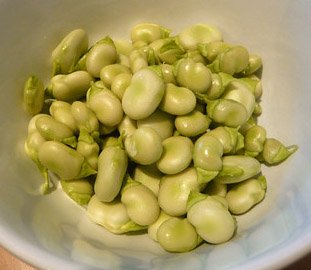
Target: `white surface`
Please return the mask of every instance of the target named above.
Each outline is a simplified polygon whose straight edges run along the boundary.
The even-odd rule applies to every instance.
[[[0,34],[1,38],[0,53],[0,128],[1,132],[0,149],[0,243],[27,262],[44,269],[89,269],[94,268],[113,269],[273,269],[286,265],[311,250],[311,163],[310,87],[311,61],[310,47],[311,39],[311,2],[307,0],[237,1],[114,1],[84,0],[30,1],[1,0],[0,5]],[[49,55],[63,35],[80,26],[87,31],[93,41],[108,34],[115,38],[129,38],[129,30],[134,24],[146,21],[160,23],[172,29],[176,33],[188,25],[205,22],[219,26],[226,41],[245,45],[249,50],[262,56],[264,63],[263,78],[264,94],[262,100],[263,114],[260,121],[267,128],[269,137],[279,138],[286,144],[298,144],[300,148],[297,153],[280,166],[264,169],[268,182],[268,192],[265,201],[239,220],[239,228],[234,240],[220,246],[203,245],[192,252],[184,254],[167,254],[145,236],[114,236],[88,221],[83,209],[77,207],[59,192],[43,197],[34,192],[41,178],[35,167],[23,153],[23,142],[25,138],[28,118],[21,108],[22,87],[25,80],[32,72],[47,80],[51,71]]]

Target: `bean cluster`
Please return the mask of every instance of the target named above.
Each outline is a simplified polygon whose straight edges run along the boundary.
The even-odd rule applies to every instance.
[[[114,40],[108,35],[90,46],[86,32],[78,28],[66,35],[52,53],[53,72],[47,86],[35,75],[29,77],[24,86],[24,107],[31,115],[25,147],[26,152],[37,165],[45,180],[41,187],[42,193],[49,193],[53,188],[50,173],[58,175],[60,186],[69,197],[79,204],[85,206],[90,219],[116,234],[147,230],[150,238],[157,242],[166,250],[172,252],[185,252],[193,249],[204,241],[208,243],[217,244],[227,241],[233,237],[237,225],[235,217],[248,211],[265,198],[267,183],[261,172],[261,163],[272,165],[280,163],[298,149],[296,145],[286,147],[279,140],[267,137],[265,128],[257,124],[257,118],[261,113],[260,100],[262,93],[262,86],[259,74],[262,68],[262,60],[258,55],[250,54],[245,47],[224,42],[220,31],[215,27],[204,24],[194,24],[177,35],[172,35],[169,30],[160,25],[149,23],[143,23],[132,27],[130,41]]]

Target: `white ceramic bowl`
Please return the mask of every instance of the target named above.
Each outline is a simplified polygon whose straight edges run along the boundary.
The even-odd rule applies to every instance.
[[[310,79],[311,69],[310,45],[311,41],[311,2],[307,0],[291,1],[250,1],[246,0],[234,1],[206,0],[174,1],[80,0],[27,1],[1,0],[0,5],[0,75],[0,127],[1,131],[0,148],[0,244],[22,259],[39,268],[46,269],[217,269],[273,269],[285,266],[311,250],[311,205],[310,201],[311,187],[311,111],[310,107],[311,95]],[[301,149],[280,166],[263,168],[268,180],[268,192],[265,200],[246,215],[238,219],[239,227],[237,234],[232,241],[218,246],[204,245],[187,254],[171,254],[164,252],[144,235],[120,236],[111,235],[88,220],[84,211],[58,191],[43,197],[35,192],[41,178],[35,167],[23,152],[23,143],[29,118],[22,109],[21,103],[23,82],[32,72],[47,80],[51,69],[49,57],[52,50],[63,36],[75,28],[82,27],[89,33],[92,42],[109,33],[114,38],[129,38],[129,30],[134,24],[144,21],[159,23],[177,32],[190,24],[202,22],[216,25],[220,28],[227,42],[244,44],[249,50],[262,56],[264,64],[262,80],[264,88],[262,100],[263,114],[259,121],[267,128],[269,137],[277,137],[286,144],[298,144]]]

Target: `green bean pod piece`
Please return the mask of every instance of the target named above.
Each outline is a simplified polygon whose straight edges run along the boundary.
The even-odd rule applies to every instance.
[[[196,105],[196,97],[192,91],[184,87],[179,87],[171,83],[167,83],[163,98],[159,106],[160,109],[170,114],[175,115],[184,115],[189,113],[193,111]]]
[[[122,188],[121,197],[121,202],[125,205],[128,214],[131,219],[136,223],[143,226],[149,225],[153,223],[158,219],[160,212],[160,208],[157,201],[157,198],[151,190],[145,186],[140,183],[128,178],[126,185]]]
[[[71,104],[68,103],[63,101],[62,101],[57,100],[53,101],[49,109],[49,111],[52,117],[57,121],[62,123],[66,125],[75,133],[77,133],[78,129],[76,122],[71,110]]]
[[[229,211],[233,214],[240,215],[238,214],[243,214],[249,210],[254,206],[264,199],[267,187],[266,180],[264,176],[260,176],[256,179],[254,178],[248,179],[242,182],[234,184],[227,193],[226,198],[229,207]]]
[[[70,102],[81,99],[85,96],[88,89],[89,89],[90,85],[93,80],[92,76],[86,71],[76,71],[66,75],[59,74],[51,78],[50,83],[47,89],[50,94],[55,98],[63,101]]]
[[[196,192],[191,192],[188,199],[187,208],[187,218],[190,223],[194,226],[199,236],[209,243],[216,244],[224,243],[232,238],[236,229],[236,221],[231,215],[226,205],[218,198],[206,195]]]
[[[160,158],[156,163],[157,167],[162,173],[167,174],[176,174],[182,171],[188,167],[192,161],[193,145],[192,141],[188,137],[178,136],[174,136],[168,138],[163,141],[163,150],[162,154]]]
[[[201,63],[197,63],[191,59],[182,59],[177,62],[176,67],[176,79],[177,83],[181,86],[189,89],[195,93],[203,94],[207,92],[208,88],[211,86],[212,82],[211,72],[205,65]]]
[[[61,179],[66,180],[77,179],[86,177],[97,173],[86,161],[84,157],[79,153],[75,150],[59,142],[55,141],[46,141],[39,147],[38,152],[38,158],[41,164],[46,168],[59,176]]]
[[[191,113],[184,115],[175,117],[175,126],[178,132],[182,135],[188,137],[193,137],[201,134],[205,132],[208,128],[211,122],[211,121],[208,116],[197,110],[193,110]]]
[[[163,81],[154,71],[147,69],[142,69],[134,74],[132,78],[130,86],[126,89],[122,99],[122,106],[125,113],[132,119],[137,120],[146,118],[154,112],[160,103],[164,94],[165,86]]]
[[[170,33],[170,31],[162,26],[157,24],[149,23],[142,23],[134,26],[131,30],[131,39],[133,43],[142,41],[146,44],[148,44],[156,40],[168,37]]]
[[[112,39],[108,36],[106,36],[106,37],[98,41],[91,47],[86,56],[86,60],[85,66],[86,64],[86,69],[93,77],[98,78],[99,78],[101,69],[106,66],[109,65],[114,64],[117,60],[117,53],[116,48]]]
[[[122,74],[131,74],[131,73],[130,69],[126,66],[116,63],[118,64],[114,64],[108,65],[104,67],[100,70],[100,78],[103,82],[106,87],[111,88],[112,83],[117,75]]]
[[[141,226],[133,222],[128,215],[124,204],[119,201],[106,202],[102,202],[98,199],[96,195],[94,195],[89,202],[87,208],[87,213],[90,219],[94,222],[102,226],[109,231],[115,234],[121,234],[133,231],[139,231],[145,229],[145,226]]]
[[[163,149],[162,143],[162,139],[158,133],[153,129],[149,127],[141,127],[136,130],[130,135],[126,137],[124,143],[126,151],[129,157],[134,161],[139,164],[144,165],[149,165],[157,161],[161,156]],[[148,151],[145,150],[148,149]]]
[[[174,127],[174,120],[173,116],[165,112],[158,110],[154,112],[149,116],[143,119],[139,120],[137,120],[137,126],[138,128],[147,127],[154,129],[160,136],[163,140],[164,140],[172,136]]]
[[[178,41],[181,46],[186,50],[192,50],[197,48],[198,44],[203,43],[209,43],[215,41],[221,41],[222,39],[222,34],[219,29],[214,26],[205,24],[195,24],[193,25],[188,27],[179,33],[178,37]]]
[[[159,191],[158,196],[158,201],[160,206],[163,211],[172,216],[180,216],[186,214],[187,210],[187,204],[188,196],[192,190],[200,191],[200,187],[197,174],[196,169],[192,167],[188,167],[188,168],[181,172],[177,174],[173,175],[166,175],[161,179]]]
[[[45,91],[43,83],[37,76],[33,75],[26,80],[26,81],[24,85],[23,96],[23,104],[25,109],[29,114],[34,115],[40,113],[43,107],[44,103],[44,93]]]
[[[157,239],[160,245],[166,250],[170,252],[186,252],[191,250],[195,248],[201,241],[201,240],[197,233],[195,229],[189,222],[186,218],[171,217],[165,220],[160,226],[157,231]]]
[[[279,140],[272,138],[267,138],[265,141],[262,153],[262,156],[265,162],[271,165],[277,164],[283,161],[289,157],[292,154],[297,151],[298,147],[297,145],[292,145],[285,147]]]
[[[229,155],[223,157],[222,160],[223,165],[222,169],[216,177],[215,180],[219,182],[228,184],[240,182],[255,176],[261,172],[261,165],[259,161],[253,157],[240,155]]]
[[[67,74],[73,72],[77,63],[82,55],[87,51],[88,47],[88,37],[86,33],[83,29],[76,29],[71,32],[63,38],[63,39],[53,51],[52,53],[53,75],[60,74]]]
[[[155,164],[150,164],[152,165],[139,165],[135,167],[133,174],[133,179],[149,188],[155,195],[157,198],[158,194],[160,181],[163,176],[164,175],[160,172]]]
[[[67,181],[61,180],[61,185],[62,189],[69,197],[80,205],[87,205],[91,198],[94,192],[93,189],[93,185],[86,179],[77,179],[75,180]]]
[[[64,124],[55,120],[52,116],[48,115],[43,115],[37,119],[35,124],[37,129],[43,137],[47,140],[53,140],[61,142],[69,145],[73,147],[75,147],[77,143],[77,141],[71,128]]]
[[[109,202],[113,201],[120,191],[122,186],[123,180],[125,176],[127,170],[128,162],[128,158],[124,150],[119,146],[111,146],[103,149],[98,158],[98,171],[95,182],[94,189],[96,195],[99,200],[103,202]]]
[[[123,117],[123,112],[121,103],[118,97],[112,92],[106,88],[101,89],[101,90],[90,95],[89,99],[87,101],[87,106],[93,111],[100,122],[106,126],[112,127],[118,125],[121,121]]]

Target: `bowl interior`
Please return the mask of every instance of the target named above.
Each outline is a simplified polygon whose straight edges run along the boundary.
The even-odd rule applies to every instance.
[[[309,48],[311,32],[307,26],[311,23],[311,1],[271,1],[263,3],[256,1],[206,1],[202,0],[186,1],[140,1],[58,0],[54,1],[0,1],[0,34],[3,41],[0,46],[1,63],[0,120],[1,137],[0,144],[1,171],[0,192],[0,243],[18,256],[37,267],[53,269],[86,269],[90,267],[105,269],[212,269],[240,268],[249,269],[280,267],[311,250],[311,205],[309,201],[311,190],[311,145],[308,140],[311,136],[310,111],[311,92],[309,85],[311,70],[311,57]],[[85,28],[92,43],[107,34],[116,39],[129,39],[130,28],[137,23],[146,21],[162,24],[177,33],[185,27],[195,23],[208,23],[219,27],[226,42],[243,45],[251,51],[262,56],[264,65],[262,77],[264,92],[262,99],[263,114],[258,122],[267,128],[268,136],[278,138],[286,144],[298,144],[300,148],[297,153],[280,165],[262,169],[268,180],[268,190],[265,200],[248,213],[238,218],[238,232],[230,242],[216,246],[204,244],[192,252],[181,254],[168,254],[144,235],[113,235],[89,221],[83,208],[78,207],[59,190],[43,197],[36,191],[42,179],[34,165],[25,155],[23,148],[29,118],[22,109],[22,88],[25,80],[32,72],[47,81],[51,71],[49,59],[51,52],[65,34],[76,28]]]

